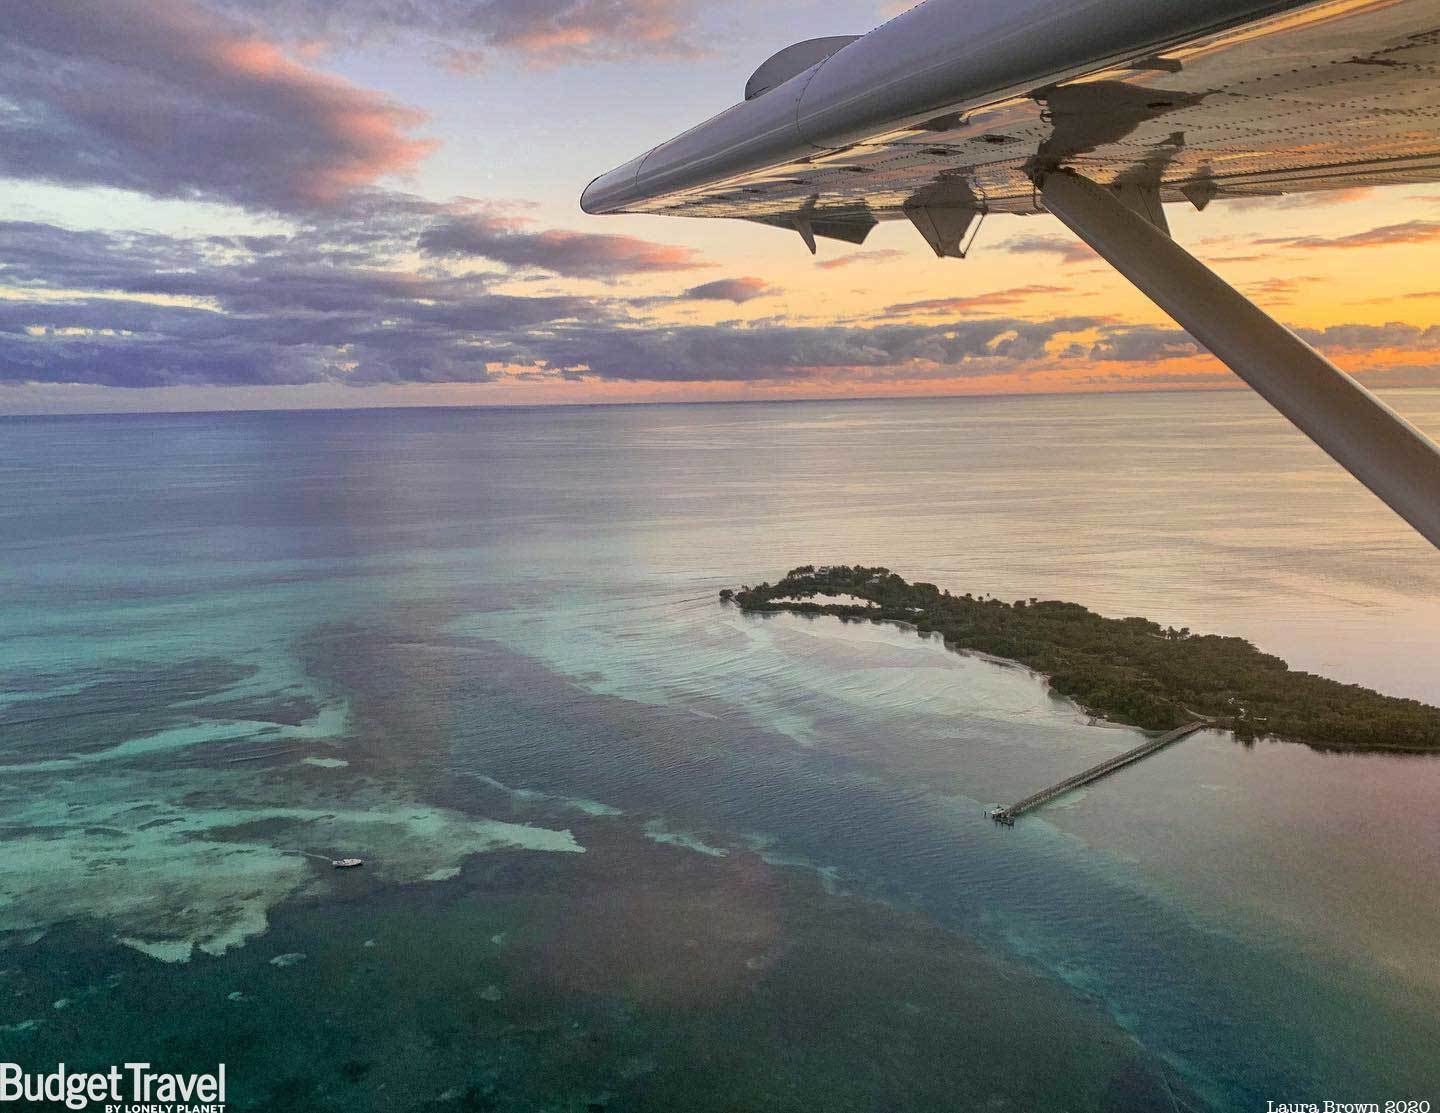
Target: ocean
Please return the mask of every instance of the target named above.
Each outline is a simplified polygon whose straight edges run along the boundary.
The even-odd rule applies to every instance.
[[[716,593],[809,563],[875,563],[956,592],[1069,599],[1101,612],[1245,637],[1303,669],[1440,703],[1440,556],[1248,393],[708,405],[10,418],[0,431],[0,1061],[90,1071],[138,1060],[170,1072],[225,1070],[232,1110],[1265,1110],[1266,1102],[1440,1100],[1440,757],[1332,753],[1207,731],[1002,829],[983,813],[1137,743],[1137,732],[1089,720],[1024,670],[957,654],[902,627],[739,613]],[[1388,394],[1401,413],[1440,436],[1440,391]],[[365,867],[336,872],[327,859],[351,854]]]

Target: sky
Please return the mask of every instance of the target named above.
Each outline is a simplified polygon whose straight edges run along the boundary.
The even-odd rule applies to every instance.
[[[968,260],[937,260],[908,222],[883,222],[861,248],[824,240],[813,259],[795,235],[746,222],[581,214],[577,198],[588,180],[739,100],[747,75],[775,50],[810,36],[864,32],[896,11],[894,3],[839,0],[769,5],[745,0],[50,0],[0,8],[0,413],[623,402],[1235,388],[1236,380],[1048,215],[989,218]],[[1370,386],[1440,386],[1440,289],[1433,255],[1440,237],[1440,187],[1400,187],[1213,203],[1204,213],[1168,206],[1174,237]]]

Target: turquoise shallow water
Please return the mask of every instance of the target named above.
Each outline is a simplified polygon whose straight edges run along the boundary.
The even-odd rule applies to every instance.
[[[38,1069],[143,1058],[176,1070],[226,1063],[237,1109],[1265,1109],[1265,1101],[1440,1099],[1440,907],[1439,761],[1327,753],[1203,734],[1004,831],[981,813],[1135,743],[1133,732],[1087,723],[1025,672],[953,654],[900,628],[741,614],[714,601],[716,590],[815,561],[875,562],[955,589],[1072,598],[1106,612],[1246,635],[1297,664],[1406,695],[1440,700],[1440,566],[1429,549],[1248,396],[1151,397],[489,411],[415,411],[0,421],[0,1058]],[[1413,392],[1392,399],[1411,419],[1440,432],[1440,394]],[[335,874],[317,856],[365,855],[365,870]]]

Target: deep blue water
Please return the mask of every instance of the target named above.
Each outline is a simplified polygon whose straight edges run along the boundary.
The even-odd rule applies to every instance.
[[[961,591],[1070,598],[1105,612],[1248,636],[1299,665],[1403,695],[1440,700],[1440,560],[1376,502],[1248,395],[1177,395],[673,407],[144,416],[0,420],[0,1058],[35,1070],[145,1059],[172,1070],[226,1065],[237,1109],[1265,1109],[1265,1101],[1440,1099],[1439,762],[1198,736],[1004,831],[982,812],[1135,743],[1134,732],[1089,723],[1026,672],[956,655],[901,628],[737,614],[715,592],[805,563],[875,563]],[[1440,432],[1440,393],[1406,392],[1391,401],[1420,425]],[[364,870],[337,874],[325,858],[363,854]]]

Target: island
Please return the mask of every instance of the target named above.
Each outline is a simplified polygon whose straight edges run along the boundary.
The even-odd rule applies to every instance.
[[[833,616],[839,619],[904,623],[924,635],[937,635],[951,649],[1002,658],[1040,673],[1054,690],[1094,717],[1150,730],[1168,730],[1202,718],[1246,741],[1267,738],[1298,742],[1322,749],[1440,751],[1440,708],[1296,670],[1244,639],[1170,628],[1140,617],[1107,618],[1073,602],[1030,598],[1009,602],[968,593],[959,596],[926,582],[911,583],[884,567],[806,565],[793,569],[777,582],[720,591],[720,598],[748,612]]]

